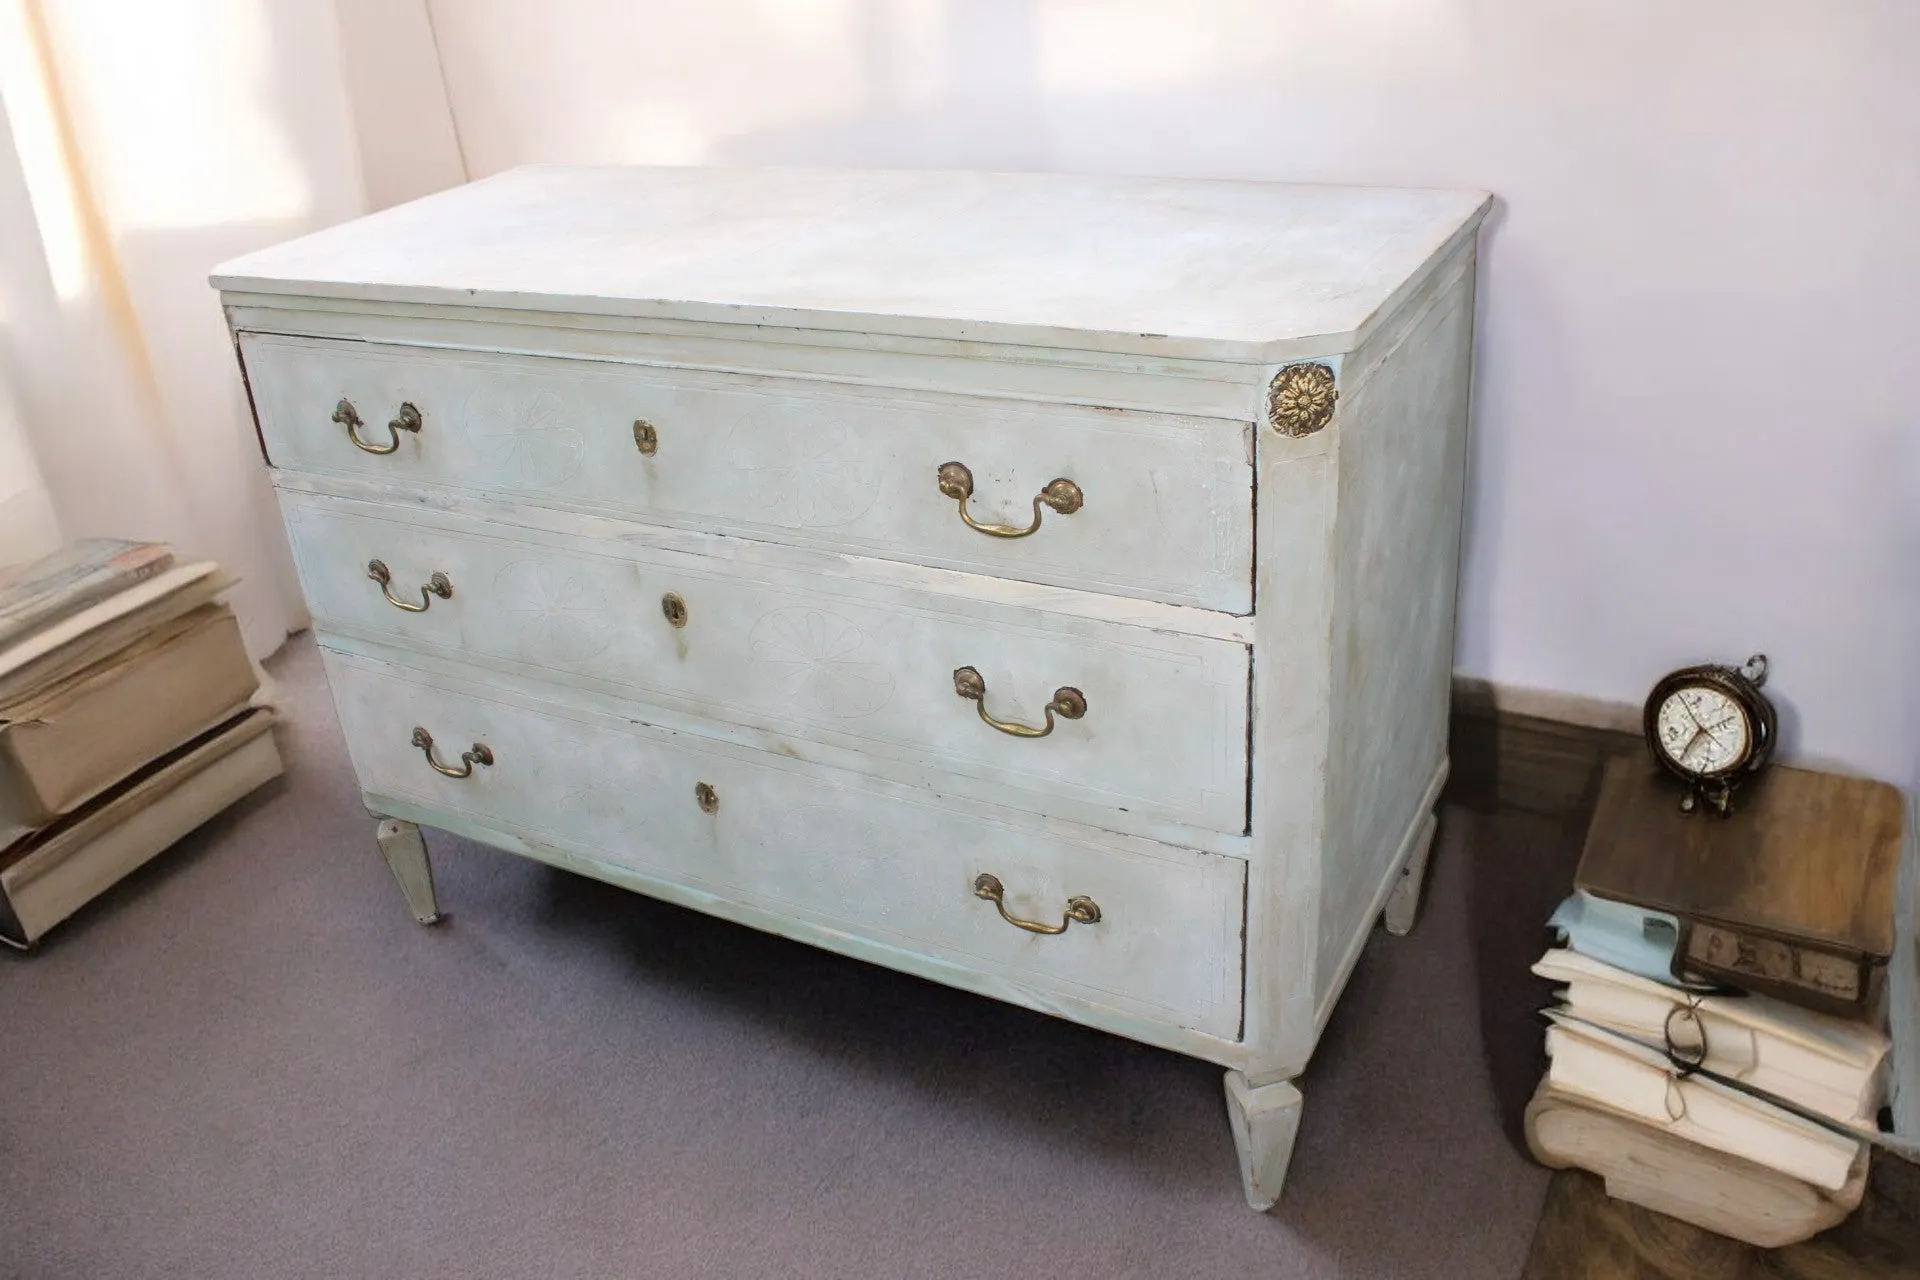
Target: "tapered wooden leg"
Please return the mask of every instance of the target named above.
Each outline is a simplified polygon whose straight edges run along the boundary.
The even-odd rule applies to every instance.
[[[1381,913],[1387,931],[1397,936],[1405,936],[1413,929],[1418,917],[1427,865],[1437,825],[1436,816],[1430,812],[1425,815],[1403,867],[1398,881],[1390,894]]]
[[[395,819],[382,819],[377,826],[376,839],[382,855],[391,869],[416,920],[423,924],[433,924],[440,921],[429,856],[417,824]]]
[[[1292,1081],[1279,1081],[1254,1087],[1238,1070],[1226,1071],[1225,1091],[1229,1116],[1239,1159],[1248,1206],[1263,1213],[1279,1200],[1291,1158],[1301,1117],[1302,1096]]]

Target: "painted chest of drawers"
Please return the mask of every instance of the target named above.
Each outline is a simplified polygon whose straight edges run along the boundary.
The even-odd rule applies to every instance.
[[[1250,1203],[1277,1198],[1299,1118],[1298,1076],[1375,918],[1410,926],[1444,773],[1481,194],[1038,175],[529,167],[228,263],[217,275],[357,775],[385,854],[418,918],[437,918],[423,824],[744,923],[1219,1063]]]

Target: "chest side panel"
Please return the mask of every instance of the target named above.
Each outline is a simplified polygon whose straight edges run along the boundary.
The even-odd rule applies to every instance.
[[[1348,365],[1364,369],[1364,380],[1341,402],[1338,450],[1338,508],[1334,538],[1336,582],[1331,642],[1327,832],[1322,848],[1322,929],[1316,958],[1319,1016],[1323,1021],[1371,925],[1384,881],[1409,834],[1434,802],[1446,758],[1466,445],[1473,307],[1473,256],[1469,253],[1444,273],[1397,334],[1389,333],[1377,351],[1361,350]]]

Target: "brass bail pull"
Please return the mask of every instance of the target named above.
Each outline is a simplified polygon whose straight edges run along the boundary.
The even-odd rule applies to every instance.
[[[961,519],[970,528],[992,537],[1015,538],[1030,536],[1040,529],[1043,516],[1042,506],[1049,507],[1061,515],[1070,515],[1082,508],[1084,496],[1079,486],[1069,479],[1057,478],[1047,484],[1033,500],[1033,520],[1026,528],[1009,525],[979,522],[968,511],[968,502],[974,490],[973,476],[969,468],[955,460],[940,465],[937,475],[939,491],[945,496],[956,501]]]
[[[962,667],[954,672],[955,693],[963,699],[974,701],[981,719],[990,726],[1009,735],[1024,738],[1046,737],[1055,728],[1055,716],[1073,720],[1081,719],[1087,713],[1087,700],[1077,688],[1063,687],[1056,689],[1053,699],[1044,707],[1045,723],[1041,728],[998,719],[989,713],[984,705],[985,679],[973,667]]]
[[[436,772],[451,778],[467,778],[472,774],[475,765],[490,766],[494,764],[493,752],[483,743],[475,742],[470,750],[462,753],[460,767],[456,768],[445,765],[436,758],[432,735],[423,727],[416,726],[412,732],[411,744],[422,750],[428,763]]]
[[[399,431],[418,432],[422,429],[422,414],[412,402],[404,402],[395,417],[388,422],[390,440],[384,444],[373,443],[363,438],[358,431],[364,424],[351,401],[342,398],[331,415],[332,421],[345,427],[350,441],[363,451],[379,455],[391,454],[399,448]]]
[[[451,598],[453,591],[447,575],[441,572],[433,572],[427,583],[420,587],[421,602],[417,604],[395,596],[391,589],[392,574],[384,562],[378,559],[368,561],[367,572],[368,577],[379,584],[387,601],[399,609],[410,612],[425,612],[429,607],[434,596],[444,599]]]
[[[993,902],[1002,919],[1018,928],[1031,933],[1050,936],[1065,933],[1073,922],[1088,925],[1098,923],[1102,918],[1101,910],[1093,900],[1081,895],[1070,896],[1059,924],[1028,920],[1009,914],[1004,903],[1004,886],[997,877],[989,873],[981,873],[973,883],[973,891],[976,897]]]

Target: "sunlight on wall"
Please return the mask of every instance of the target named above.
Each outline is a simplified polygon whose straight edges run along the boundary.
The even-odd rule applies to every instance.
[[[602,123],[602,128],[609,128],[621,138],[623,156],[636,163],[670,165],[694,165],[709,160],[714,135],[700,127],[693,114],[676,103],[649,102],[625,105],[614,110]]]
[[[855,15],[855,0],[758,0],[755,26],[766,36],[772,37],[795,56],[806,56],[831,49],[834,44],[843,41]]]
[[[53,3],[46,6],[47,26],[60,63],[77,83],[64,85],[97,199],[111,213],[115,231],[302,219],[313,208],[314,194],[284,130],[264,107],[261,79],[275,67],[265,0],[195,0],[189,4],[116,5]]]
[[[67,162],[51,79],[42,57],[43,42],[28,6],[31,0],[0,0],[0,91],[38,229],[49,274],[60,299],[70,301],[86,295],[91,282],[77,192]]]
[[[1191,6],[1161,3],[1156,0],[1053,0],[1039,5],[1036,18],[1042,88],[1050,92],[1094,92],[1165,87],[1234,73],[1269,63],[1298,40],[1289,30],[1283,7],[1268,0],[1231,0],[1209,4],[1210,21],[1195,21]]]
[[[742,0],[694,5],[627,4],[612,0],[433,0],[430,9],[454,112],[460,117],[469,167],[476,178],[511,165],[500,144],[558,162],[711,163],[733,139],[779,135],[874,110],[925,101],[940,83],[942,44],[952,20],[944,0]]]
[[[1034,0],[1042,88],[1049,92],[1093,93],[1175,87],[1256,74],[1308,79],[1333,74],[1350,75],[1359,63],[1372,63],[1377,76],[1410,59],[1428,67],[1464,50],[1462,31],[1450,0],[1345,0],[1339,5],[1283,0],[1191,0],[1177,5],[1160,0]]]

